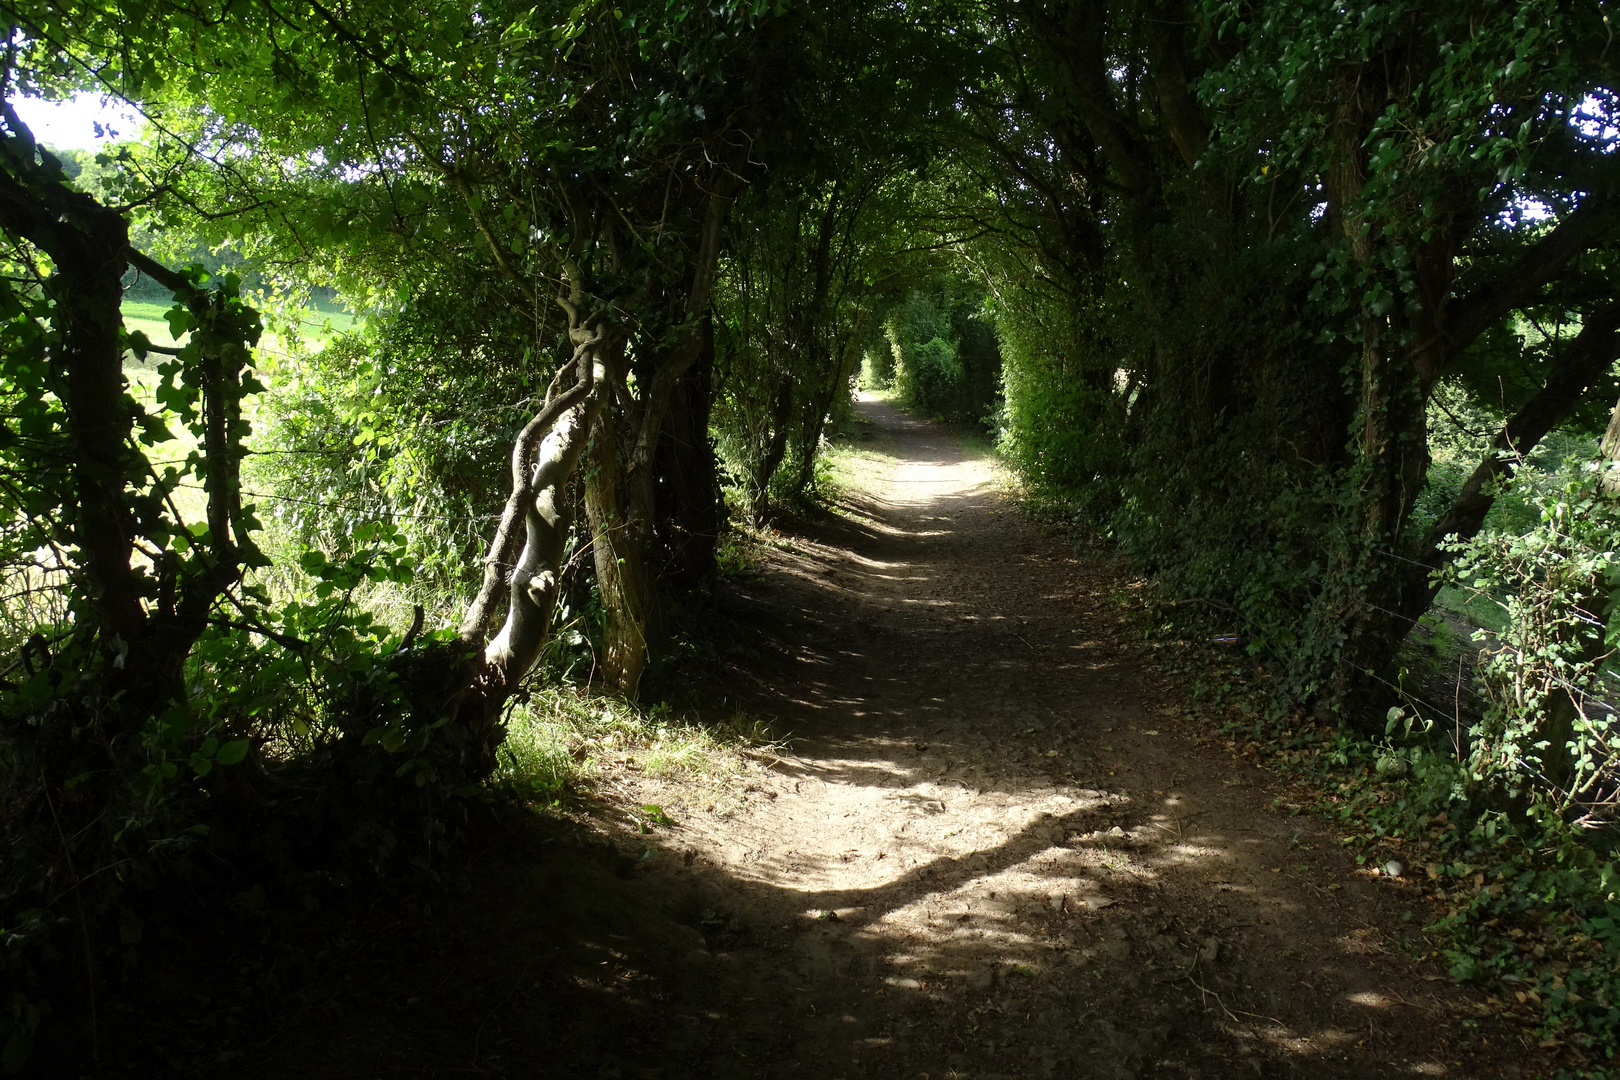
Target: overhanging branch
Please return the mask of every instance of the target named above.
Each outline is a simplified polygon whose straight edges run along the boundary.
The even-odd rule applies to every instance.
[[[1413,559],[1412,579],[1404,593],[1403,605],[1414,620],[1426,608],[1439,588],[1428,581],[1433,572],[1448,563],[1453,556],[1441,546],[1450,538],[1470,539],[1478,533],[1503,481],[1510,477],[1532,448],[1582,401],[1588,391],[1602,379],[1620,353],[1620,299],[1585,318],[1581,332],[1557,355],[1544,386],[1509,419],[1487,456],[1480,461],[1451,508],[1435,523]]]
[[[1525,305],[1575,257],[1595,245],[1611,227],[1615,218],[1614,201],[1601,193],[1593,193],[1552,230],[1535,243],[1506,271],[1453,304],[1444,331],[1448,362],[1493,325],[1512,311]]]

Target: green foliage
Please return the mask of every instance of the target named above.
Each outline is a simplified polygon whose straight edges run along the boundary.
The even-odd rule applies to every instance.
[[[1567,473],[1563,488],[1541,502],[1541,521],[1525,531],[1486,531],[1460,547],[1451,578],[1460,586],[1488,596],[1504,609],[1504,630],[1482,651],[1478,674],[1487,697],[1486,713],[1470,733],[1470,775],[1483,793],[1516,806],[1593,828],[1615,824],[1614,806],[1620,803],[1620,777],[1614,772],[1620,740],[1615,713],[1606,700],[1613,688],[1608,660],[1620,635],[1614,629],[1612,588],[1620,573],[1613,562],[1620,526],[1615,498],[1596,489],[1590,469]]]
[[[932,415],[943,414],[956,397],[962,380],[963,370],[958,360],[956,346],[945,338],[934,336],[922,342],[912,337],[907,345],[896,345],[897,385],[903,400]]]
[[[1526,449],[1558,418],[1589,426],[1609,376],[1559,374],[1577,331],[1613,294],[1605,251],[1593,232],[1552,286],[1495,312],[1466,349],[1446,349],[1447,317],[1500,292],[1555,225],[1531,212],[1537,204],[1563,222],[1588,191],[1607,187],[1608,91],[1593,50],[1604,36],[1594,11],[1544,3],[1503,6],[1483,16],[1464,5],[1415,3],[1326,10],[1284,0],[1260,5],[1213,2],[1145,14],[1138,4],[1029,8],[1011,27],[1021,60],[981,82],[960,118],[963,148],[929,179],[938,230],[961,229],[963,258],[986,282],[1005,355],[1000,444],[1040,500],[1066,502],[1180,598],[1220,606],[1284,674],[1277,693],[1370,725],[1399,683],[1393,659],[1403,635],[1426,608],[1437,521],[1472,533],[1477,500],[1447,519],[1505,420]],[[1432,443],[1431,396],[1485,437]],[[1510,492],[1490,518],[1498,525],[1530,504]],[[934,337],[913,332],[900,355]]]
[[[858,384],[860,389],[870,391],[887,391],[893,386],[895,375],[895,364],[892,347],[885,342],[883,347],[868,349],[862,355]]]
[[[1604,821],[1615,796],[1605,694],[1611,510],[1580,488],[1548,490],[1541,460],[1463,506],[1506,421],[1514,452],[1570,419],[1541,453],[1574,453],[1613,374],[1582,339],[1612,305],[1613,97],[1602,10],[1541,0],[1489,7],[1442,1],[1327,7],[1292,0],[1016,5],[995,15],[956,3],[820,9],[763,1],[327,6],[295,2],[206,14],[179,8],[14,4],[9,86],[24,94],[114,86],[164,121],[150,144],[58,159],[5,121],[7,207],[41,206],[32,240],[10,230],[0,289],[0,649],[8,658],[0,757],[19,791],[0,820],[15,857],[0,881],[8,986],[0,1065],[25,1058],[68,977],[125,934],[126,881],[152,880],[229,834],[266,864],[336,881],[409,872],[434,877],[499,730],[476,735],[441,714],[459,647],[442,634],[397,634],[419,602],[442,624],[460,608],[509,483],[509,449],[584,327],[611,324],[625,346],[605,422],[643,457],[617,477],[655,504],[675,485],[653,478],[669,385],[678,378],[701,445],[711,325],[716,440],[751,516],[809,489],[858,362],[888,339],[865,377],[928,413],[990,426],[1037,498],[1083,516],[1174,597],[1217,612],[1272,664],[1274,696],[1369,722],[1400,689],[1392,658],[1428,601],[1435,524],[1486,537],[1441,553],[1509,617],[1485,671],[1491,709],[1449,764],[1421,729],[1334,751],[1409,788],[1371,830],[1441,812],[1466,817],[1474,846],[1512,829]],[[91,386],[71,354],[117,318],[44,244],[69,227],[100,238],[94,265],[118,263],[125,243],[195,265],[162,320],[170,345],[133,323],[101,355],[126,345],[142,370],[127,386],[103,363],[103,415],[76,419]],[[525,800],[561,798],[580,747],[634,744],[646,767],[676,775],[703,758],[702,740],[659,717],[633,738],[599,717],[558,735],[532,710],[514,728],[499,781]],[[275,387],[251,416],[260,318],[243,304],[236,262],[272,295],[335,287],[370,320],[361,333],[263,365]],[[1496,899],[1592,894],[1526,854],[1526,879]],[[605,609],[572,577],[560,663]],[[97,544],[115,532],[124,541],[122,598]],[[81,965],[51,965],[74,929],[93,942]],[[660,507],[637,504],[613,526],[650,530]],[[1571,234],[1578,240],[1526,291],[1528,276]],[[1463,976],[1497,970],[1498,957],[1469,953]],[[126,209],[98,216],[63,193]]]
[[[1460,765],[1447,749],[1423,743],[1381,750],[1341,738],[1338,768],[1328,773],[1344,796],[1334,800],[1333,814],[1356,831],[1347,842],[1363,853],[1357,857],[1373,864],[1393,853],[1407,860],[1407,872],[1426,882],[1446,912],[1425,930],[1457,981],[1488,984],[1541,1012],[1543,1034],[1575,1044],[1597,1061],[1606,1058],[1620,1041],[1620,982],[1615,973],[1620,954],[1620,896],[1609,852],[1591,845],[1591,836],[1556,819],[1529,821],[1494,810],[1477,798],[1481,786],[1469,766]],[[1376,767],[1377,780],[1356,780],[1353,769],[1369,759]],[[1580,1075],[1603,1076],[1604,1072],[1581,1070]]]
[[[1403,890],[1421,892],[1441,914],[1401,943],[1410,953],[1444,960],[1457,981],[1479,983],[1541,1017],[1540,1034],[1578,1047],[1590,1064],[1574,1075],[1598,1077],[1620,1039],[1620,980],[1616,974],[1620,953],[1620,884],[1608,845],[1593,844],[1591,832],[1553,817],[1528,818],[1497,806],[1454,752],[1454,728],[1420,719],[1408,709],[1391,709],[1382,733],[1375,737],[1316,723],[1296,712],[1274,712],[1264,677],[1178,645],[1179,667],[1193,677],[1199,715],[1213,727],[1223,715],[1230,718],[1221,729],[1227,750],[1262,759],[1295,782],[1290,797],[1304,803],[1291,812],[1314,811],[1344,833],[1343,844],[1371,879],[1378,882],[1390,860],[1402,863]]]
[[[508,476],[511,439],[531,414],[521,403],[508,407],[483,405],[490,388],[436,382],[420,359],[422,346],[440,344],[433,336],[423,342],[398,320],[380,322],[375,331],[338,337],[318,352],[300,351],[272,360],[269,378],[273,389],[263,397],[257,417],[263,428],[246,472],[253,489],[264,493],[270,545],[284,564],[309,547],[346,553],[357,549],[356,526],[373,519],[390,520],[401,529],[420,574],[417,586],[398,595],[394,605],[433,604],[436,624],[457,616],[477,575],[490,520],[500,509]],[[477,340],[463,343],[474,360],[488,345]],[[492,363],[491,383],[504,374]]]
[[[1000,390],[1001,356],[996,335],[983,313],[984,291],[961,278],[937,276],[926,289],[911,289],[900,303],[890,310],[883,325],[893,359],[894,384],[903,402],[930,415],[984,423],[993,419]]]
[[[716,297],[717,392],[712,422],[719,451],[743,511],[757,523],[768,518],[773,503],[794,501],[812,488],[826,430],[848,403],[850,380],[871,339],[882,302],[863,282],[889,238],[871,220],[894,194],[883,168],[864,163],[853,177],[825,178],[828,161],[808,165],[803,175],[772,179],[740,207],[732,223],[732,242]]]
[[[1103,420],[1113,403],[1111,393],[1099,389],[1062,357],[1040,352],[1024,352],[1015,338],[1003,374],[1005,402],[1001,418],[999,449],[1027,483],[1044,497],[1083,501],[1106,500],[1099,517],[1107,518],[1110,474],[1119,466],[1111,434]],[[1004,321],[997,320],[1004,335],[1008,331]]]
[[[66,205],[72,229],[9,233],[8,278],[0,288],[0,476],[0,571],[23,602],[7,604],[5,653],[20,658],[0,675],[0,772],[7,786],[0,836],[10,854],[0,874],[0,982],[10,1015],[0,1052],[11,1069],[33,1054],[64,1062],[78,1053],[70,1034],[104,978],[137,962],[143,921],[172,907],[174,884],[206,876],[203,866],[231,866],[312,901],[329,884],[437,879],[468,799],[478,795],[483,747],[441,712],[461,647],[442,635],[413,633],[411,647],[355,601],[368,590],[409,588],[416,574],[405,537],[394,526],[354,515],[329,546],[283,545],[284,564],[274,569],[255,541],[261,525],[238,477],[251,437],[251,399],[263,389],[252,365],[263,324],[232,273],[213,280],[199,265],[178,274],[132,254],[175,295],[162,312],[164,343],[121,323],[116,274],[96,275],[125,258],[121,220],[50,178],[48,161],[13,153],[27,132],[9,127],[6,184],[22,214]],[[349,456],[389,442],[371,414],[339,398],[338,421],[350,425]],[[58,257],[63,235],[111,249],[100,263]]]
[[[17,717],[66,712],[57,703],[96,692],[96,665],[69,640],[0,700],[9,721],[0,735],[0,769],[8,779],[8,807],[0,826],[9,854],[0,878],[0,975],[13,1002],[7,1063],[21,1062],[36,1035],[46,1039],[47,1059],[73,1055],[66,1039],[87,987],[78,976],[88,969],[117,971],[136,963],[141,951],[127,929],[169,910],[171,888],[226,860],[314,904],[328,885],[439,877],[462,803],[479,790],[467,769],[466,740],[416,703],[429,697],[415,684],[400,639],[354,602],[361,589],[412,577],[402,536],[386,524],[358,525],[348,558],[335,559],[307,550],[300,561],[303,589],[276,599],[249,585],[240,597],[244,618],[212,622],[194,641],[185,664],[186,697],[152,716],[128,739],[94,723],[19,723]],[[449,643],[417,640],[414,650],[449,648]]]
[[[1370,740],[1344,731],[1325,733],[1305,723],[1252,729],[1284,762],[1295,761],[1324,792],[1321,808],[1353,831],[1347,843],[1372,867],[1395,855],[1445,906],[1445,914],[1424,930],[1457,980],[1495,985],[1544,1016],[1543,1034],[1580,1046],[1594,1061],[1606,1058],[1620,1041],[1620,933],[1620,895],[1613,860],[1617,784],[1612,687],[1614,553],[1617,535],[1616,500],[1600,488],[1605,473],[1577,455],[1560,472],[1521,469],[1515,498],[1538,514],[1528,527],[1517,509],[1470,541],[1457,543],[1449,580],[1502,612],[1493,634],[1480,633],[1477,675],[1486,702],[1482,716],[1438,717],[1418,703],[1390,710],[1383,738]]]

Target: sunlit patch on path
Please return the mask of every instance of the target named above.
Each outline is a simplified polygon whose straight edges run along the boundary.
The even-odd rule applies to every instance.
[[[670,839],[691,851],[733,931],[712,943],[717,970],[735,973],[760,999],[793,1003],[778,1038],[753,1047],[763,1075],[973,1076],[1468,1075],[1437,1016],[1463,1016],[1470,1006],[1418,976],[1384,944],[1400,920],[1389,893],[1356,874],[1320,825],[1274,812],[1259,774],[1198,750],[1124,646],[1107,579],[1022,518],[1000,495],[993,462],[962,450],[949,435],[873,401],[859,410],[876,433],[834,520],[794,535],[773,556],[773,576],[757,601],[778,614],[794,651],[791,684],[761,682],[753,707],[769,706],[796,738],[759,773],[747,808],[729,817],[694,816]]]

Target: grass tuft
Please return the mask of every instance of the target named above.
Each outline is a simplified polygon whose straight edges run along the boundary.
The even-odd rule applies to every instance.
[[[660,781],[681,780],[679,798],[685,806],[724,811],[737,801],[731,790],[748,769],[747,754],[778,749],[783,745],[767,720],[741,712],[719,722],[705,722],[694,715],[677,715],[665,704],[644,710],[618,699],[589,696],[577,687],[555,686],[535,691],[508,718],[507,737],[499,751],[499,767],[494,780],[496,788],[516,800],[535,807],[566,809],[587,797],[610,771],[622,770]]]

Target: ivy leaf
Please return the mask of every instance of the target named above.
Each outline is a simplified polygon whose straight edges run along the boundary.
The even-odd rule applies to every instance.
[[[237,764],[245,758],[251,746],[251,740],[244,738],[233,740],[225,744],[219,748],[216,759],[219,764],[228,766]]]
[[[191,311],[183,304],[177,303],[165,313],[165,318],[168,324],[171,336],[177,340],[197,325],[195,317]]]

